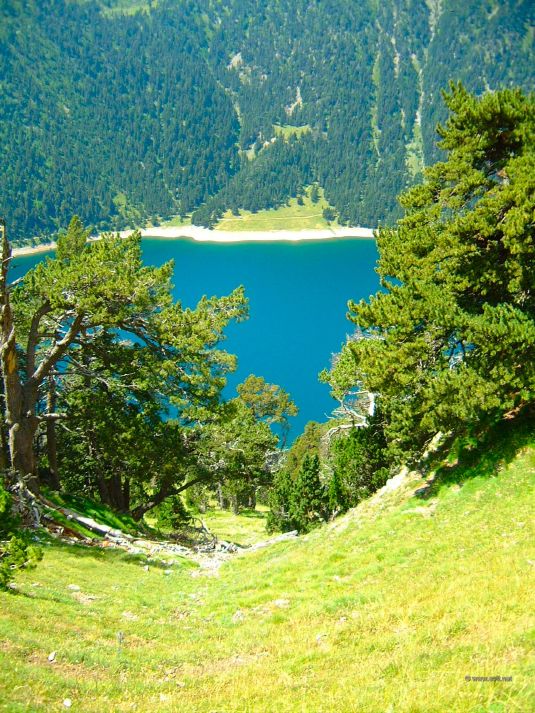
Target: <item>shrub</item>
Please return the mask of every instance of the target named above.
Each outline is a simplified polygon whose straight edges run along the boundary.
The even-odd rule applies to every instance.
[[[29,542],[29,532],[18,528],[18,523],[12,515],[11,505],[12,501],[10,494],[4,487],[0,479],[0,589],[6,589],[17,571],[26,568],[32,568],[42,557],[42,550]]]

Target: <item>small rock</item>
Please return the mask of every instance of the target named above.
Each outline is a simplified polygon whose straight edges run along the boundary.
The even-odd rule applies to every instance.
[[[172,574],[172,570],[166,569],[168,570],[164,570],[164,575],[167,576],[171,575]]]
[[[124,611],[122,614],[123,618],[128,619],[126,620],[134,621],[138,620],[138,616],[133,613],[129,611]]]
[[[75,584],[69,584],[67,587],[69,590],[78,592],[81,589],[80,586],[79,586]],[[69,700],[71,699],[67,699],[65,700]]]
[[[55,662],[56,656],[56,651],[52,651],[49,655],[48,657],[48,661],[52,663],[53,662]]]
[[[273,605],[277,607],[282,608],[288,607],[290,603],[288,599],[277,599],[273,601]]]
[[[146,565],[143,567],[144,571],[148,572],[149,570],[149,565]]]
[[[67,708],[70,708],[72,705],[72,700],[68,698],[67,698],[63,700],[63,706]]]
[[[233,623],[234,622],[242,621],[245,617],[244,613],[240,610],[237,610],[233,616],[232,619]]]

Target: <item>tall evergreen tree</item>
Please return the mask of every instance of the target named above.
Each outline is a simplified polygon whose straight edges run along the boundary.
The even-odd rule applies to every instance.
[[[535,231],[534,224],[535,188],[535,99],[516,90],[505,90],[475,98],[461,84],[451,85],[450,93],[443,96],[451,113],[444,127],[437,127],[446,158],[425,171],[424,181],[400,197],[405,214],[395,228],[380,230],[377,238],[380,255],[379,270],[383,290],[366,302],[350,303],[351,319],[368,337],[346,345],[354,360],[354,382],[379,395],[388,420],[387,430],[391,446],[403,454],[418,452],[438,431],[455,436],[473,428],[481,429],[502,418],[512,418],[533,404],[535,389]],[[339,361],[347,372],[347,359]],[[336,365],[331,380],[337,382]]]
[[[306,532],[322,521],[326,519],[327,515],[328,495],[319,475],[320,469],[320,462],[317,454],[312,456],[305,456],[292,490],[290,504],[290,517],[300,532]]]

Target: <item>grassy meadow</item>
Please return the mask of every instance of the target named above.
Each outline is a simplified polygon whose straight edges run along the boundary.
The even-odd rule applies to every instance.
[[[231,511],[212,508],[197,516],[218,539],[234,543],[240,546],[245,547],[266,540],[271,536],[266,533],[266,519],[268,508],[259,504],[255,510],[242,510],[238,515],[234,515]]]
[[[323,195],[323,189],[319,188],[319,202],[313,203],[309,197],[310,189],[303,197],[303,205],[299,205],[296,198],[289,199],[287,204],[277,208],[255,212],[240,209],[240,215],[236,216],[228,209],[214,229],[218,231],[244,231],[305,230],[325,229],[331,227],[340,227],[337,221],[327,222],[323,216],[323,209],[331,206]],[[161,225],[167,227],[178,227],[191,225],[191,216],[184,217],[176,216],[162,222]],[[277,127],[282,131],[295,130],[297,127]]]
[[[253,213],[242,209],[239,216],[235,216],[228,210],[216,226],[214,230],[227,231],[259,231],[282,230],[301,230],[324,229],[330,227],[339,227],[337,222],[328,223],[323,217],[323,209],[329,206],[320,189],[320,200],[314,204],[308,195],[303,197],[303,205],[298,205],[296,198],[289,199],[288,204],[275,209],[264,210]]]
[[[283,125],[278,124],[274,124],[273,128],[275,135],[288,139],[292,136],[300,137],[305,134],[310,132],[311,128],[309,124],[304,125],[300,126],[296,126],[287,124]]]
[[[310,535],[230,558],[216,573],[180,557],[174,565],[146,566],[145,558],[108,550],[67,546],[51,542],[39,567],[18,577],[16,590],[0,594],[0,711],[62,711],[70,700],[72,711],[171,711],[207,713],[363,712],[368,713],[526,713],[535,709],[533,596],[535,577],[533,510],[535,450],[526,448],[506,466],[489,460],[479,466],[454,462],[431,489],[413,494],[425,484],[416,473],[398,490],[362,503],[357,509]],[[257,518],[244,516],[239,526],[241,539],[260,537]],[[231,523],[220,517],[220,533],[237,534]],[[475,678],[499,676],[507,680],[483,681]]]

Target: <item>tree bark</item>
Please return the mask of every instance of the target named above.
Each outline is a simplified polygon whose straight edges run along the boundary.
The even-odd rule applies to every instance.
[[[230,499],[232,510],[234,515],[238,515],[239,513],[239,500],[237,495],[232,495],[231,494]]]
[[[176,495],[190,487],[198,483],[207,481],[206,477],[199,477],[183,484],[179,487],[174,486],[172,483],[165,483],[161,486],[160,490],[153,494],[150,500],[137,506],[130,511],[132,518],[136,521],[140,521],[146,512],[160,504],[167,498],[173,495]]]
[[[47,445],[49,468],[50,484],[53,490],[59,491],[61,487],[59,476],[58,460],[57,453],[57,446],[56,423],[54,419],[48,419],[46,425]],[[50,375],[48,384],[49,388],[47,398],[47,410],[50,415],[55,412],[56,404],[56,385],[54,377]]]
[[[27,479],[27,487],[35,493],[40,492],[35,470],[35,460],[33,442],[38,423],[35,413],[35,406],[28,403],[31,392],[24,393],[18,370],[15,329],[12,309],[9,296],[8,281],[9,264],[11,259],[11,250],[7,237],[3,222],[0,226],[1,253],[0,294],[1,322],[0,327],[0,359],[4,384],[5,406],[5,420],[8,432],[8,443],[12,469]]]
[[[130,479],[125,477],[124,479],[122,491],[123,504],[124,512],[127,513],[130,511]]]
[[[217,487],[217,496],[219,504],[220,509],[225,509],[226,507],[226,501],[223,492],[222,484],[218,482]]]
[[[27,347],[26,381],[22,382],[18,361],[15,327],[9,292],[8,275],[11,258],[11,249],[7,236],[4,223],[0,221],[0,361],[4,385],[5,403],[5,420],[8,431],[8,442],[11,466],[26,482],[27,487],[34,493],[39,493],[39,484],[36,472],[36,461],[34,447],[34,439],[39,422],[36,413],[39,387],[55,365],[67,350],[81,328],[84,314],[63,315],[69,318],[70,324],[63,338],[54,342],[48,354],[35,369],[35,358],[40,322],[51,309],[48,302],[43,303],[32,316]]]

